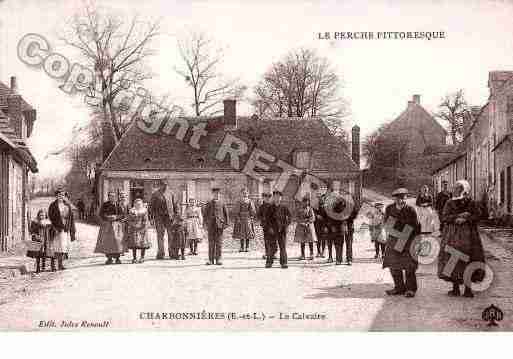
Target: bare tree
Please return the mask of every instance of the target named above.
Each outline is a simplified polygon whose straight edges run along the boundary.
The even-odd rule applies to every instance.
[[[392,131],[386,131],[389,124],[385,124],[366,137],[362,144],[362,154],[366,157],[371,169],[374,170],[380,170],[386,168],[397,168],[402,167],[405,159],[409,143],[408,139],[396,134]]]
[[[224,58],[224,50],[216,44],[212,38],[208,37],[205,33],[196,31],[190,31],[178,38],[178,47],[182,63],[179,67],[175,67],[175,71],[182,76],[192,91],[193,99],[191,106],[195,116],[214,115],[222,111],[220,105],[224,99],[229,97],[237,99],[240,99],[246,88],[240,85],[238,79],[229,79],[219,71]]]
[[[257,114],[262,117],[287,117],[308,118],[321,117],[334,134],[339,135],[343,132],[343,119],[347,114],[348,103],[340,96],[341,81],[327,58],[319,56],[314,50],[303,48],[289,52],[282,60],[272,64],[254,90],[254,96],[253,105]]]
[[[449,131],[453,144],[459,143],[463,137],[464,122],[469,120],[468,113],[468,105],[464,97],[464,91],[461,89],[453,93],[446,95],[439,106],[440,110],[436,115],[440,119],[447,122],[449,126]]]
[[[146,59],[155,53],[151,47],[153,41],[159,34],[159,22],[141,22],[136,15],[127,21],[114,13],[101,11],[89,3],[85,3],[80,13],[75,14],[65,29],[61,39],[67,45],[77,50],[90,68],[94,69],[99,83],[95,88],[91,88],[89,96],[99,100],[88,102],[96,113],[100,113],[106,130],[112,131],[116,142],[120,139],[126,127],[126,122],[133,118],[120,109],[120,105],[115,100],[128,88],[134,88],[153,76],[146,66]]]

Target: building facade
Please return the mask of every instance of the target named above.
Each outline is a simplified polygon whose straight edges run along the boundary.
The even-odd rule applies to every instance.
[[[512,215],[513,208],[513,196],[511,182],[511,174],[513,162],[512,134],[513,124],[513,72],[507,71],[491,71],[489,75],[488,85],[490,93],[488,102],[482,108],[472,108],[471,115],[471,123],[464,136],[464,141],[460,144],[458,155],[435,171],[433,178],[436,189],[440,190],[440,184],[443,179],[448,180],[451,185],[458,179],[467,179],[471,185],[473,198],[485,204],[491,216],[499,217]]]
[[[321,120],[283,119],[265,120],[255,117],[241,117],[236,115],[236,102],[228,99],[224,104],[224,116],[201,118],[176,118],[144,129],[145,123],[136,122],[130,127],[103,164],[98,185],[101,201],[105,200],[108,191],[126,192],[132,202],[135,197],[142,197],[147,202],[157,188],[159,180],[165,180],[168,184],[168,191],[174,195],[177,202],[184,204],[191,197],[203,204],[210,199],[212,187],[219,187],[223,198],[230,205],[238,199],[242,188],[247,188],[254,199],[259,199],[262,193],[278,188],[284,188],[284,200],[290,203],[311,191],[310,175],[333,183],[334,187],[352,192],[359,200],[361,192],[361,178],[359,164],[359,130],[356,126],[353,130],[353,159],[344,143],[330,134],[325,124]]]
[[[391,134],[407,141],[407,154],[410,156],[416,156],[420,154],[424,154],[429,147],[438,149],[447,145],[447,132],[421,104],[421,95],[413,95],[412,100],[408,101],[407,107],[396,119],[389,123],[384,131],[385,134]]]
[[[18,94],[16,82],[16,78],[12,77],[10,87],[0,82],[0,204],[0,251],[5,251],[11,248],[18,242],[27,238],[29,205],[28,177],[29,171],[37,173],[37,164],[26,144],[26,140],[30,137],[37,112]]]

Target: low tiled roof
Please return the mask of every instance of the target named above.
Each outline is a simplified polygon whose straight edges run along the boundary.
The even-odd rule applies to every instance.
[[[223,116],[208,119],[188,118],[190,125],[206,121],[208,135],[201,138],[200,142],[201,149],[197,150],[188,145],[193,131],[188,131],[183,142],[176,139],[177,125],[170,134],[159,133],[154,135],[148,134],[139,129],[134,123],[127,131],[103,165],[104,170],[171,170],[184,171],[215,170],[231,170],[229,156],[222,162],[218,161],[215,156],[226,134],[229,133],[244,141],[249,147],[247,154],[241,157],[241,168],[245,163],[252,150],[253,146],[277,157],[288,163],[293,164],[292,158],[295,151],[307,150],[313,152],[314,170],[353,172],[359,172],[358,168],[349,155],[347,149],[342,142],[330,134],[328,129],[321,120],[290,120],[286,119],[266,120],[244,117],[237,117],[237,129],[226,131],[223,125]],[[281,171],[277,166],[270,171]]]

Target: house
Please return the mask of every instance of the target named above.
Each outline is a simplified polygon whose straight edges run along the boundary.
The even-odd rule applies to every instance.
[[[301,187],[300,183],[309,175],[333,182],[336,187],[350,191],[359,199],[361,188],[359,161],[360,152],[359,127],[353,128],[352,158],[345,144],[336,137],[332,136],[323,122],[317,119],[260,119],[256,116],[248,117],[236,116],[236,101],[224,100],[224,116],[201,118],[174,118],[171,122],[163,123],[155,134],[148,133],[142,129],[141,122],[134,122],[103,163],[97,189],[103,202],[108,191],[122,191],[128,194],[131,202],[137,196],[142,196],[147,202],[157,186],[158,180],[164,179],[179,202],[184,203],[191,197],[203,203],[211,199],[211,187],[220,187],[223,198],[230,204],[237,200],[243,187],[249,188],[250,196],[256,199],[265,191],[271,191],[284,183],[284,200],[290,203],[295,198],[309,192],[309,188]],[[257,162],[261,163],[250,176],[246,170]],[[197,136],[197,128],[204,130],[201,136]]]
[[[427,152],[431,149],[436,148],[446,149],[447,132],[422,106],[420,102],[420,95],[416,94],[412,98],[408,103],[406,108],[396,119],[389,123],[383,133],[396,136],[407,141],[407,148],[406,152],[408,156],[413,157]]]
[[[450,161],[439,167],[433,174],[433,179],[438,189],[441,179],[448,179],[450,183],[461,178],[467,179],[471,183],[473,199],[484,201],[489,211],[500,213],[500,216],[513,216],[513,197],[511,181],[511,174],[513,162],[512,132],[513,126],[513,71],[490,71],[488,85],[490,93],[488,101],[483,107],[473,107],[471,111],[472,120],[465,132],[464,141],[460,144],[459,157],[457,161]]]
[[[27,238],[27,220],[29,195],[28,190],[28,172],[37,173],[37,164],[25,142],[31,135],[36,116],[36,110],[26,102],[18,92],[16,78],[11,76],[10,87],[0,82],[0,204],[0,251],[5,251],[13,247],[15,243]]]

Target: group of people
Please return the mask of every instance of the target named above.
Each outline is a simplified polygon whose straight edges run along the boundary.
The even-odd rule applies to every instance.
[[[129,208],[126,195],[122,193],[117,201],[115,192],[109,192],[107,201],[101,205],[99,216],[101,223],[96,246],[94,252],[104,254],[107,258],[106,264],[121,264],[120,256],[128,251],[132,251],[132,263],[143,263],[145,259],[145,253],[152,246],[149,237],[149,229],[151,224],[155,227],[157,235],[157,259],[164,259],[164,237],[167,232],[168,240],[168,252],[170,259],[185,260],[185,249],[188,244],[191,255],[197,255],[197,246],[203,237],[203,218],[201,210],[196,204],[194,199],[189,200],[183,214],[179,211],[173,196],[167,198],[165,194],[167,187],[166,183],[162,182],[159,188],[152,196],[149,207],[145,205],[142,198],[135,198],[132,208]]]
[[[366,214],[369,220],[369,229],[371,240],[375,246],[375,258],[383,258],[383,268],[389,268],[394,282],[394,288],[386,292],[390,295],[404,295],[408,297],[414,297],[418,287],[416,275],[419,251],[415,249],[416,238],[427,235],[436,237],[440,236],[440,249],[438,257],[438,277],[453,284],[452,289],[447,293],[451,296],[461,296],[460,286],[464,287],[463,296],[473,298],[472,283],[483,281],[485,273],[482,268],[473,270],[469,278],[465,278],[466,270],[471,263],[477,263],[484,264],[484,252],[477,228],[480,215],[478,207],[470,195],[470,184],[465,180],[456,181],[452,194],[448,189],[447,181],[442,182],[442,190],[434,200],[427,186],[423,186],[416,199],[415,206],[411,206],[406,203],[408,190],[401,188],[393,192],[394,204],[389,204],[383,212],[383,203],[375,203],[374,208]],[[451,257],[456,250],[463,256],[456,263]]]
[[[394,202],[383,209],[383,203],[376,203],[366,215],[369,221],[370,236],[375,248],[375,258],[383,260],[383,268],[389,268],[395,285],[387,294],[414,297],[418,287],[416,275],[419,251],[410,249],[422,235],[441,236],[438,262],[438,276],[454,285],[448,295],[455,296],[461,295],[460,286],[464,286],[463,296],[474,297],[470,284],[484,279],[484,270],[474,270],[470,280],[466,277],[467,266],[473,262],[484,263],[484,252],[477,228],[480,215],[478,207],[470,196],[470,185],[466,180],[459,180],[451,193],[446,182],[442,184],[443,189],[434,200],[427,186],[422,187],[414,206],[407,205],[408,190],[401,188],[393,192]],[[187,246],[191,255],[197,255],[198,244],[205,236],[208,241],[208,265],[222,265],[223,232],[231,223],[230,214],[225,203],[220,199],[220,188],[212,188],[212,197],[202,209],[191,198],[183,210],[177,205],[173,195],[167,192],[167,183],[162,181],[159,188],[152,196],[148,207],[140,197],[135,199],[131,208],[124,193],[117,198],[115,192],[110,192],[100,211],[101,224],[94,252],[105,254],[107,264],[121,264],[120,255],[132,250],[132,263],[143,263],[146,251],[151,247],[148,227],[155,226],[157,236],[157,259],[165,259],[164,238],[167,233],[169,258],[184,260]],[[305,196],[295,214],[294,242],[300,245],[300,260],[313,260],[315,244],[318,258],[324,258],[327,247],[328,263],[342,264],[344,244],[346,248],[346,264],[351,266],[353,258],[352,247],[354,231],[354,221],[360,210],[351,195],[337,194],[329,184],[327,190],[315,197]],[[282,201],[283,196],[280,191],[263,194],[263,203],[257,208],[250,198],[247,189],[243,189],[231,212],[233,223],[233,239],[240,241],[240,252],[247,252],[255,235],[255,224],[259,222],[264,236],[266,268],[271,268],[279,249],[279,263],[282,268],[288,268],[287,247],[287,232],[293,220],[293,214]],[[29,249],[26,255],[36,258],[36,271],[44,270],[46,258],[50,258],[52,270],[64,269],[63,261],[68,257],[70,242],[75,240],[75,225],[72,208],[63,190],[57,190],[55,201],[50,204],[48,212],[41,210],[30,226],[33,242],[41,244]],[[457,261],[455,267],[451,256],[455,249],[470,259]]]
[[[31,246],[27,252],[27,256],[35,258],[36,262],[36,274],[45,269],[46,259],[50,259],[52,271],[61,270],[65,269],[63,262],[67,259],[70,248],[70,243],[76,240],[75,234],[76,232],[73,210],[66,192],[59,188],[55,193],[56,198],[49,206],[48,211],[43,209],[39,210],[35,219],[30,223],[29,230],[31,237]]]

